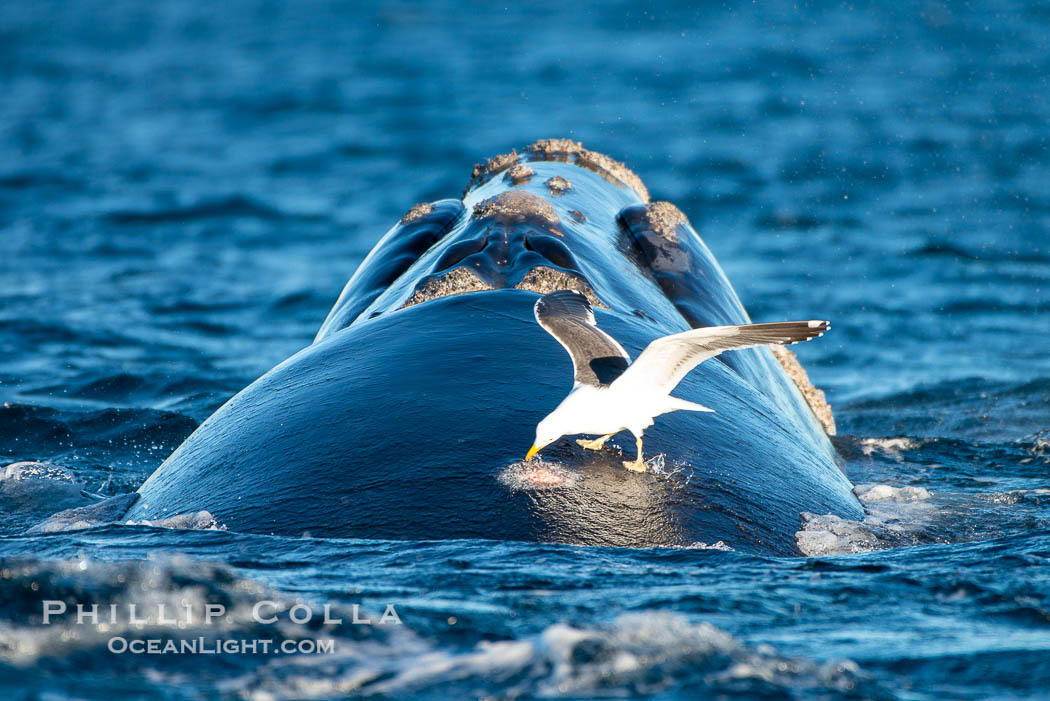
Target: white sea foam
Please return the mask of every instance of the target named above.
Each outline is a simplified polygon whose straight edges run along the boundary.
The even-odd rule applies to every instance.
[[[883,484],[861,484],[854,487],[853,492],[861,502],[898,503],[905,503],[929,500],[932,494],[924,488],[908,486],[899,487]]]
[[[693,549],[708,550],[733,551],[734,549],[721,540],[711,544],[697,541],[686,547]]]
[[[681,466],[672,465],[672,466],[667,465],[666,459],[666,455],[662,453],[658,453],[645,460],[647,470],[659,474],[667,474],[676,470],[673,469]]]
[[[218,523],[214,516],[206,510],[197,512],[179,514],[174,516],[160,519],[135,521],[131,520],[126,521],[124,525],[137,525],[186,530],[226,530],[226,525]]]
[[[903,436],[901,437],[865,438],[860,441],[860,447],[863,454],[868,455],[879,453],[898,460],[902,458],[902,452],[911,451],[921,447],[921,442],[917,439]]]
[[[209,640],[244,639],[298,640],[306,637],[320,639],[329,634],[329,626],[319,625],[324,616],[324,602],[312,602],[272,590],[254,580],[238,577],[228,568],[179,556],[162,556],[154,560],[111,563],[86,560],[6,562],[0,582],[0,594],[13,605],[11,616],[0,622],[0,637],[11,644],[0,645],[0,661],[20,668],[35,665],[42,658],[57,659],[77,653],[130,678],[143,672],[137,655],[113,655],[106,649],[113,636],[144,639],[156,638],[193,640],[201,636]],[[384,646],[411,653],[413,636],[400,625],[356,625],[353,637],[342,640],[344,649],[354,648],[362,656],[369,655],[369,637],[389,642]],[[353,611],[338,604],[332,604],[331,616],[348,622],[356,614],[377,622],[378,612],[362,607]],[[307,605],[313,625],[298,624],[287,613],[295,604]],[[43,625],[44,602],[65,603],[65,610],[50,609],[50,621]],[[77,603],[94,615],[78,619]],[[75,596],[68,587],[70,578],[76,578]],[[260,601],[268,602],[263,614],[255,608]],[[214,611],[214,605],[221,605],[222,612]]]
[[[1044,464],[1050,464],[1050,429],[1035,433],[1024,440],[1031,442],[1026,448],[1026,452],[1031,456],[1020,461],[1023,464],[1029,464],[1038,461]]]
[[[795,534],[795,542],[801,553],[807,556],[818,556],[866,552],[893,546],[884,544],[875,531],[874,524],[863,521],[852,521],[830,514],[820,515],[804,512],[801,516],[803,522],[802,529]]]
[[[748,647],[726,632],[706,622],[693,622],[681,615],[665,612],[637,612],[621,615],[605,626],[583,627],[558,622],[525,639],[480,643],[464,653],[445,648],[370,659],[367,670],[345,662],[361,660],[356,651],[341,659],[277,661],[270,679],[243,694],[258,701],[296,697],[331,697],[354,693],[402,697],[430,690],[444,690],[447,697],[473,697],[499,681],[502,697],[565,697],[622,695],[626,688],[635,696],[655,694],[687,681],[710,688],[739,688],[752,682],[768,690],[768,685],[852,691],[865,676],[851,660],[820,663],[782,656],[769,646]],[[319,665],[325,665],[325,674],[319,673]]]
[[[997,504],[1003,504],[1012,505],[1024,503],[1040,504],[1050,501],[1050,488],[1036,488],[1034,489],[1023,489],[1013,490],[1006,492],[999,492],[987,493],[978,495],[978,498]]]
[[[862,484],[854,487],[854,493],[865,506],[866,514],[862,520],[854,521],[830,514],[801,513],[802,527],[795,535],[795,543],[804,556],[817,556],[857,553],[921,543],[928,538],[926,531],[931,521],[938,512],[937,506],[931,502],[931,493],[923,487],[898,487],[882,484]]]
[[[103,662],[112,674],[131,680],[143,674],[155,685],[184,683],[181,669],[143,665],[140,655],[112,655],[106,650],[114,635],[132,639],[326,639],[334,643],[331,655],[275,655],[231,672],[221,683],[223,694],[261,701],[307,698],[331,698],[362,694],[401,698],[418,694],[439,694],[446,698],[466,698],[489,694],[496,683],[501,697],[570,697],[620,695],[625,688],[638,697],[680,687],[733,691],[738,698],[751,686],[764,693],[777,686],[804,695],[806,691],[852,691],[869,680],[851,661],[819,662],[784,656],[767,645],[749,646],[718,627],[667,611],[632,612],[599,624],[553,623],[516,639],[481,642],[466,650],[430,633],[418,634],[407,616],[403,625],[379,625],[377,610],[361,611],[374,621],[369,625],[305,626],[293,623],[287,613],[293,605],[311,602],[270,589],[225,567],[181,557],[159,557],[155,560],[109,563],[86,560],[7,562],[0,583],[0,593],[17,603],[10,618],[0,623],[0,634],[13,644],[0,647],[0,660],[16,667],[35,667],[47,660],[75,657]],[[68,582],[75,576],[78,596],[47,625],[42,625],[41,600],[69,599]],[[79,624],[74,603],[101,603],[99,619]],[[259,601],[274,602],[265,612],[281,611],[275,623],[260,623],[254,610]],[[347,622],[354,616],[346,604],[335,603],[331,614]],[[218,617],[208,618],[208,606],[220,601],[225,608]],[[323,616],[322,602],[312,602],[317,620]],[[117,619],[110,620],[110,605],[116,605]]]

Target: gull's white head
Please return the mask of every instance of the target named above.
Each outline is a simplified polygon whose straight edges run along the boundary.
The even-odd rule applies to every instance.
[[[528,452],[526,460],[530,459],[534,456],[543,448],[567,433],[563,426],[557,411],[550,414],[537,424],[536,435],[534,443]]]

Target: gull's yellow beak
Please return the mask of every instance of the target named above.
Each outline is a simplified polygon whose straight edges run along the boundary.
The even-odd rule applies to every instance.
[[[527,454],[525,459],[530,460],[540,451],[540,447],[534,444],[533,444]]]

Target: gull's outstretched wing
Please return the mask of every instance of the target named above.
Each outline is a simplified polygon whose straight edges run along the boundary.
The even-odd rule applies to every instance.
[[[662,391],[667,394],[696,366],[726,350],[738,349],[767,344],[793,344],[823,335],[831,327],[828,321],[811,320],[700,328],[656,339],[650,343],[618,381],[647,388],[649,392]]]
[[[628,354],[617,341],[597,327],[596,320],[588,300],[583,294],[570,290],[560,290],[543,296],[535,303],[534,312],[538,323],[558,341],[568,352],[573,362],[575,383],[596,386],[607,385],[624,373],[630,363]]]

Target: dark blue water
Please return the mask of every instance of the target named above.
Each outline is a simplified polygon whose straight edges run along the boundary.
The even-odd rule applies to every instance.
[[[1050,14],[1041,3],[715,6],[553,3],[508,6],[396,3],[366,11],[353,3],[141,2],[5,3],[0,8],[0,464],[38,459],[67,469],[74,482],[40,489],[10,474],[0,481],[0,686],[9,698],[307,698],[368,694],[443,698],[656,695],[666,698],[1045,698],[1050,681]],[[108,495],[132,491],[215,408],[273,365],[309,343],[343,284],[377,238],[414,202],[459,195],[475,161],[551,136],[576,138],[633,166],[655,196],[678,203],[713,249],[755,320],[830,317],[835,330],[798,353],[835,408],[847,473],[854,483],[923,489],[870,492],[864,523],[812,520],[798,538],[810,558],[778,559],[704,549],[622,550],[489,542],[321,541],[121,525],[43,536],[18,535],[84,489]],[[178,636],[335,640],[335,654],[181,656],[110,654],[110,636],[173,637],[171,627],[41,625],[43,598],[190,607],[223,601],[233,613],[222,625],[186,624]],[[375,618],[392,602],[403,625],[258,624],[244,614],[263,596],[285,605],[330,603],[348,621],[355,604]]]

